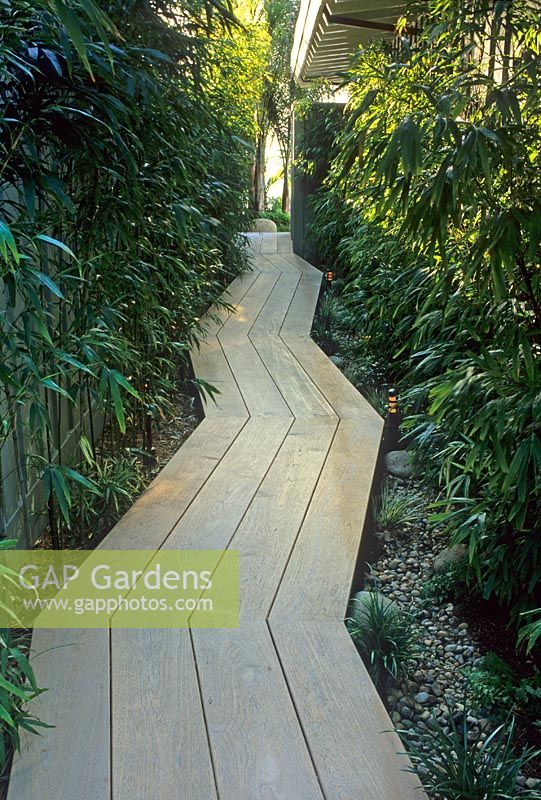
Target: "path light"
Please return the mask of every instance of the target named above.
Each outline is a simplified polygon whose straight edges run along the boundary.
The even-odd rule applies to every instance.
[[[388,413],[385,436],[387,450],[391,450],[395,449],[399,446],[400,436],[400,419],[399,406],[398,402],[399,398],[397,387],[390,387],[388,390]]]
[[[326,286],[327,290],[332,288],[332,283],[334,278],[334,274],[332,270],[327,270],[325,273]]]
[[[398,408],[398,393],[397,388],[393,387],[388,389],[388,414],[397,414],[399,409]]]

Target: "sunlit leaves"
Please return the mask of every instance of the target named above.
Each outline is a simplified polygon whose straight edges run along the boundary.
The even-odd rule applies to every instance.
[[[471,570],[486,597],[494,593],[517,614],[528,605],[530,594],[541,592],[540,547],[537,525],[541,511],[541,182],[541,110],[538,11],[529,3],[515,2],[510,22],[506,2],[461,13],[459,4],[442,2],[431,7],[425,31],[414,46],[394,62],[380,45],[361,52],[350,75],[347,125],[336,136],[331,174],[315,208],[318,235],[326,257],[347,275],[346,297],[372,356],[386,354],[392,381],[398,379],[412,411],[407,424],[424,469],[442,493],[435,520],[446,525],[453,538],[467,545]],[[503,52],[508,24],[516,50],[511,60]],[[491,29],[496,40],[486,40]]]

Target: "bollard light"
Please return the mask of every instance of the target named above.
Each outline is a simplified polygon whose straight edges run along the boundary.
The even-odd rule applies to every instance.
[[[397,389],[393,387],[388,390],[388,414],[398,414],[398,393]]]
[[[327,286],[330,289],[332,287],[332,283],[334,278],[334,274],[332,270],[327,270],[325,273],[325,278]]]

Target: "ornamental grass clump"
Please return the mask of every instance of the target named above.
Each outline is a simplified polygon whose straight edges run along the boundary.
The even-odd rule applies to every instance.
[[[350,608],[350,616],[346,622],[347,628],[377,687],[383,691],[388,684],[397,682],[407,675],[412,662],[419,653],[420,649],[418,632],[411,614],[402,610],[393,602],[376,592],[360,592],[352,601]]]
[[[541,793],[534,789],[518,789],[517,780],[529,762],[538,757],[541,753],[530,748],[516,749],[514,721],[512,717],[500,725],[483,740],[480,734],[473,736],[468,732],[467,715],[465,710],[460,725],[451,713],[448,733],[437,720],[432,722],[429,731],[401,732],[407,743],[409,755],[414,767],[430,797],[450,800],[540,800]]]

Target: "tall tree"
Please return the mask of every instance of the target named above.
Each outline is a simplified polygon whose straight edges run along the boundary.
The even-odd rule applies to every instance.
[[[277,140],[283,167],[282,211],[289,211],[289,171],[291,160],[292,130],[292,108],[299,91],[293,79],[290,63],[290,57],[298,6],[296,0],[267,0],[266,5],[267,24],[271,40],[268,68],[265,77],[262,104],[268,127],[267,132],[272,132]]]

